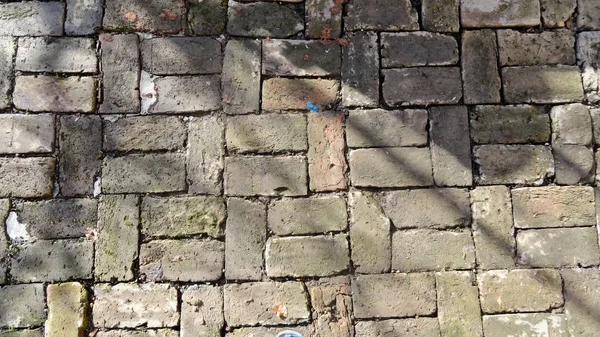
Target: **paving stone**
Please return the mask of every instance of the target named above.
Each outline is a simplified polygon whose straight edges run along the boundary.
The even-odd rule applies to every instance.
[[[308,114],[308,142],[309,146],[307,155],[308,161],[309,182],[311,191],[321,192],[328,191],[333,191],[346,189],[347,185],[346,173],[348,169],[348,166],[345,155],[344,128],[344,114],[335,114],[331,112],[315,114]]]
[[[493,30],[487,30],[468,31],[464,31],[462,35],[462,77],[464,88],[464,100],[466,104],[496,103],[500,103],[501,80],[499,75],[498,66],[498,50],[496,42],[496,35]]]
[[[58,36],[62,35],[63,29],[64,3],[58,2],[26,2],[6,3],[0,4],[0,35],[19,36],[41,36],[45,35]]]
[[[285,78],[273,78],[263,81],[263,87],[262,108],[267,111],[290,110],[305,110],[307,101],[309,101],[318,106],[322,110],[321,106],[328,106],[333,104],[336,100],[339,87],[339,81],[327,79]]]
[[[307,163],[305,157],[295,156],[282,157],[264,156],[239,156],[225,158],[225,171],[224,175],[225,191],[227,195],[245,196],[258,195],[278,195],[287,196],[306,195],[307,191],[307,184],[306,169]]]
[[[440,329],[438,321],[436,318],[418,318],[381,320],[379,321],[362,321],[356,323],[356,337],[360,337],[377,336],[382,337],[407,336],[432,337],[440,337]]]
[[[260,325],[264,326],[281,325],[292,325],[309,321],[310,317],[310,313],[308,307],[308,298],[302,283],[290,281],[288,282],[258,282],[238,284],[227,284],[223,287],[224,293],[224,308],[225,320],[228,326],[233,327],[245,325]],[[284,311],[287,311],[287,315],[278,315],[273,308],[278,308],[284,307]],[[244,302],[244,306],[239,305]]]
[[[457,42],[452,36],[441,34],[426,32],[414,32],[406,33],[381,33],[381,63],[384,68],[423,66],[453,65],[457,63],[459,58]]]
[[[553,133],[552,134],[552,145],[591,145],[593,136],[592,133],[592,122],[589,110],[585,105],[578,103],[556,106],[551,109],[551,116]]]
[[[405,0],[398,1],[390,0],[380,0],[376,1],[362,0],[353,0],[348,2],[347,10],[347,14],[344,21],[346,30],[394,30],[418,30],[419,26],[417,10],[413,8],[411,1]]]
[[[478,105],[470,112],[470,128],[472,140],[477,144],[509,144],[532,143],[547,143],[550,139],[550,117],[545,111],[543,107],[530,105]]]
[[[339,234],[331,236],[298,237],[276,238],[271,238],[267,241],[265,254],[266,268],[266,272],[269,277],[320,277],[338,274],[346,270],[350,267],[348,242],[346,235]]]
[[[502,73],[504,98],[507,103],[561,103],[581,101],[583,98],[583,91],[578,67],[573,66],[533,66],[529,67],[506,67],[502,69]]]
[[[54,181],[54,173],[56,162],[56,158],[0,158],[0,186],[3,186],[0,190],[0,197],[19,197],[23,198],[40,197],[48,197],[52,196]]]
[[[104,136],[103,147],[105,151],[122,151],[124,152],[137,150],[141,151],[164,150],[172,150],[183,148],[186,140],[187,127],[181,119],[177,117],[153,116],[137,116],[133,117],[120,118],[116,120],[104,119]]]
[[[83,241],[69,240],[59,240],[55,241],[41,240],[21,246],[18,251],[13,257],[11,265],[11,274],[14,281],[21,282],[50,282],[63,281],[73,279],[91,279],[94,259],[93,258],[93,243],[88,240]]]
[[[577,0],[540,0],[541,7],[542,21],[545,28],[562,28],[572,24],[573,17],[577,4]]]
[[[549,269],[527,270],[524,269],[520,270],[498,270],[483,272],[478,275],[478,283],[480,292],[482,312],[487,313],[523,312],[540,311],[545,311],[562,306],[564,302],[562,292],[562,280],[558,271]]]
[[[346,134],[347,142],[349,147],[384,147],[421,146],[427,145],[427,132],[426,128],[428,120],[428,115],[426,110],[392,110],[375,109],[371,110],[350,110],[348,120],[346,126]]]
[[[3,314],[0,318],[0,327],[9,328],[29,327],[42,325],[46,319],[44,292],[44,286],[41,284],[21,284],[17,285],[8,285],[0,287],[0,310]]]
[[[154,83],[157,90],[157,97],[156,102],[148,108],[149,113],[188,113],[218,110],[221,106],[220,79],[220,75],[201,75],[199,76],[178,76],[160,77],[156,79]]]
[[[307,149],[307,125],[306,116],[299,114],[269,114],[265,115],[254,115],[232,116],[227,119],[226,128],[226,143],[228,151],[241,152],[256,152],[260,153],[290,151],[301,151]]]
[[[443,270],[470,269],[475,268],[475,249],[470,231],[441,231],[426,229],[417,229],[413,230],[396,231],[392,237],[392,269],[404,272]]]
[[[591,227],[587,228],[559,228],[519,231],[516,237],[518,262],[529,267],[543,267],[589,266],[600,263],[600,251],[598,247],[598,233],[596,229]]]
[[[560,271],[564,282],[565,304],[565,311],[568,322],[568,328],[571,336],[583,336],[596,334],[598,325],[598,313],[596,309],[600,304],[600,271],[597,269],[564,269]]]
[[[97,70],[96,42],[90,38],[54,38],[34,37],[32,38],[20,38],[15,65],[16,70],[32,72],[48,72],[67,73],[72,72],[95,73]]]
[[[429,126],[431,154],[433,166],[433,177],[437,186],[472,186],[472,169],[471,156],[469,152],[470,146],[468,113],[465,107],[461,106],[456,107],[434,107],[430,108],[430,121]]]
[[[8,238],[6,234],[6,228],[8,225],[4,226],[0,226],[0,284],[6,283],[7,279],[7,270],[9,262],[9,245]],[[6,224],[9,214],[11,204],[9,199],[0,199],[0,223]]]
[[[370,275],[360,275],[355,277],[352,282],[353,304],[355,317],[359,319],[368,318],[388,318],[421,316],[435,314],[436,307],[435,279],[433,275],[424,273],[413,273],[409,274],[396,273],[392,274]]]
[[[188,18],[187,23],[189,32],[194,35],[219,35],[224,32],[227,19],[227,2],[220,0],[195,0],[193,1],[188,1]]]
[[[94,189],[94,185],[101,172],[102,142],[102,125],[100,117],[96,116],[60,116],[60,127],[58,136],[60,152],[59,155],[59,183],[62,196],[91,195]]]
[[[247,4],[230,0],[228,7],[228,17],[227,32],[233,36],[284,38],[292,36],[304,30],[304,20],[296,11],[297,8],[278,3],[260,2]]]
[[[64,78],[60,78],[53,76],[39,75],[37,76],[17,76],[15,80],[15,87],[13,97],[13,103],[17,109],[35,112],[53,111],[58,112],[75,112],[84,113],[93,112],[95,108],[96,94],[96,82],[94,78],[90,77],[77,77],[73,76]],[[37,95],[29,95],[34,91]]]
[[[173,37],[169,38],[154,38],[143,40],[141,44],[142,68],[149,73],[156,75],[166,75],[177,74],[181,75],[208,74],[220,73],[222,61],[221,44],[215,39],[207,37]]]
[[[194,118],[190,120],[189,125],[187,142],[188,146],[188,157],[186,165],[187,171],[188,192],[195,194],[205,193],[210,194],[220,194],[222,189],[221,184],[221,178],[223,170],[223,163],[224,149],[222,145],[224,140],[224,124],[220,119],[210,116],[205,116],[200,118]]]
[[[306,34],[309,39],[318,39],[325,35],[326,32],[329,32],[329,38],[335,39],[340,37],[342,26],[342,14],[343,4],[339,4],[339,0],[305,0],[305,7]]]
[[[95,33],[102,28],[103,4],[101,0],[67,0],[66,3],[67,8],[66,12],[65,25],[64,27],[66,35],[87,35]]]
[[[179,331],[170,329],[156,329],[148,330],[145,329],[141,330],[112,330],[98,331],[97,337],[179,337]]]
[[[241,114],[258,112],[260,100],[261,76],[261,43],[257,40],[229,40],[225,48],[223,66],[222,80],[223,100],[223,109],[226,114]]]
[[[260,280],[264,273],[264,267],[263,252],[267,238],[267,215],[265,205],[261,203],[237,198],[228,198],[228,209],[226,229],[225,252],[225,276],[227,279],[246,280]]]
[[[104,14],[103,26],[104,30],[125,31],[132,30],[153,32],[162,34],[177,33],[181,31],[185,22],[185,4],[183,1],[163,0],[157,0],[153,2],[152,6],[149,6],[146,1],[140,0],[133,0],[122,2],[112,2],[106,3]]]
[[[474,276],[471,272],[445,272],[436,274],[438,317],[442,336],[483,336],[482,325],[481,311],[479,303],[479,296]]]
[[[390,221],[384,214],[379,203],[371,194],[364,192],[353,192],[349,193],[350,227],[351,259],[356,272],[361,273],[380,273],[389,272],[391,267],[391,226]]]
[[[445,32],[458,32],[460,28],[459,15],[459,0],[440,1],[434,0],[423,0],[421,4],[422,21],[424,29],[428,31]]]
[[[223,242],[212,240],[181,239],[183,240],[161,240],[153,241],[141,245],[140,250],[140,274],[145,275],[147,281],[153,282],[170,281],[196,282],[215,281],[221,277],[224,266],[224,254],[225,246]]]
[[[508,335],[513,336],[545,336],[568,337],[567,322],[563,314],[535,313],[530,314],[514,314],[502,315],[484,316],[483,321],[484,331],[486,337],[503,337]]]
[[[313,310],[313,318],[314,336],[348,337],[352,335],[354,329],[351,321],[352,309],[350,280],[350,276],[339,276],[341,277],[325,278],[315,281],[308,282],[307,286],[311,301],[311,305]]]
[[[276,337],[281,331],[282,333],[282,328],[278,328],[272,327],[273,328],[265,327],[248,327],[244,328],[236,329],[231,332],[226,333],[225,337],[251,337],[255,336],[266,337]],[[312,332],[310,328],[306,326],[293,326],[294,331],[297,332],[303,336],[311,336]]]
[[[346,107],[375,107],[379,105],[379,87],[380,83],[379,68],[379,50],[377,33],[372,32],[356,32],[350,40],[348,45],[342,49],[341,88],[342,103]],[[362,65],[359,67],[355,66],[358,64]]]
[[[47,291],[48,303],[48,318],[45,325],[45,335],[48,336],[78,336],[84,334],[87,324],[88,300],[88,295],[87,291],[83,285],[77,282],[69,282],[71,283],[52,284],[48,285]]]
[[[98,210],[98,215],[97,238],[95,248],[95,267],[94,271],[96,280],[102,282],[107,282],[115,280],[122,281],[129,281],[133,279],[134,262],[138,257],[139,227],[139,204],[138,197],[134,195],[101,195]]]
[[[475,146],[473,150],[475,162],[479,167],[476,179],[479,183],[484,185],[505,184],[541,185],[547,179],[554,174],[554,160],[549,146],[535,145],[483,145],[481,146]]]
[[[287,235],[295,235],[312,234],[342,231],[347,228],[347,221],[346,204],[344,200],[338,196],[323,196],[325,197],[302,198],[286,198],[274,201],[269,207],[268,225],[270,230],[276,235],[282,236]]]
[[[223,306],[223,293],[222,288],[208,285],[194,285],[184,289],[182,295],[180,333],[181,337],[202,336],[219,336],[224,325]]]
[[[8,330],[4,331],[0,330],[0,336],[3,337],[43,337],[44,335],[43,329],[20,329],[18,330],[12,329]]]
[[[8,108],[11,103],[11,97],[9,96],[12,86],[11,74],[13,71],[13,57],[16,51],[16,42],[14,38],[0,36],[0,75],[0,99],[0,109]]]
[[[428,148],[421,148],[407,147],[405,148],[359,149],[350,151],[349,159],[350,167],[350,178],[354,186],[369,187],[396,187],[429,186],[433,185],[432,166],[431,159]]]
[[[153,197],[144,197],[141,208],[142,233],[147,236],[152,237],[178,237],[202,234],[206,234],[214,238],[219,238],[223,236],[223,227],[226,215],[225,204],[221,198],[214,196],[193,196],[188,197],[165,197],[161,198]]]
[[[139,42],[138,36],[133,34],[127,35],[117,35],[103,34],[99,36],[102,56],[101,60],[102,78],[102,101],[98,111],[101,113],[138,113],[140,109],[140,95],[139,91],[140,71],[140,63],[138,51]],[[119,5],[115,3],[112,5]]]
[[[580,30],[596,30],[600,29],[600,4],[593,0],[578,0],[578,8],[577,25]]]
[[[146,327],[151,328],[172,327],[178,325],[179,315],[177,311],[177,289],[168,284],[157,284],[153,283],[147,284],[120,283],[115,285],[105,284],[95,284],[94,289],[95,299],[93,309],[93,323],[96,328],[125,328]]]
[[[506,186],[480,186],[471,191],[471,203],[473,222],[472,226],[474,242],[476,249],[477,266],[481,269],[507,269],[514,268],[515,264],[514,258],[516,247],[513,224],[513,210],[510,197],[509,190]]]
[[[557,184],[566,185],[576,185],[582,183],[591,183],[594,181],[595,169],[595,163],[593,150],[581,145],[561,145],[559,146],[553,146],[553,152],[555,159],[555,180]]]
[[[185,176],[185,159],[181,154],[168,153],[163,154],[134,154],[121,157],[105,158],[103,164],[102,189],[104,193],[155,193],[164,192],[181,191],[186,189]]]
[[[460,78],[460,68],[456,67],[415,67],[417,68],[385,69],[381,71],[384,77],[382,86],[383,96],[385,103],[391,106],[422,105],[426,106],[434,104],[455,104],[459,102],[462,97],[462,86]]]
[[[48,153],[54,151],[54,117],[50,114],[29,115],[13,114],[4,114],[0,116],[0,152],[8,154],[25,153]]]
[[[499,27],[538,26],[541,24],[540,17],[540,6],[539,1],[532,1],[524,2],[516,0],[491,0],[482,2],[478,0],[462,0],[461,5],[461,23],[463,27]]]
[[[340,75],[341,59],[341,47],[337,44],[324,44],[319,41],[287,40],[265,40],[262,44],[262,73],[265,75],[288,76],[321,76]]]
[[[522,33],[515,30],[497,30],[499,51],[499,61],[501,66],[524,65],[556,65],[560,64],[569,65],[574,65],[576,61],[574,50],[575,42],[575,34],[569,30],[563,29],[564,30],[548,31],[542,32],[538,34]]]

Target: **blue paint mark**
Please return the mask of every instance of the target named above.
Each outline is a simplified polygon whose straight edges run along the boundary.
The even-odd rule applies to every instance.
[[[318,112],[318,106],[309,101],[307,101],[306,106],[307,110],[314,113]]]

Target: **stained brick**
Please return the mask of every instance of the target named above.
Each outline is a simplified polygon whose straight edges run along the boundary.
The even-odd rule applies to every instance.
[[[434,33],[424,32],[416,32],[412,33],[381,33],[381,63],[384,68],[419,66],[428,66],[451,65],[458,63],[459,54],[457,42],[452,36]]]
[[[308,115],[308,169],[310,179],[310,190],[318,192],[342,190],[346,188],[347,184],[346,174],[348,167],[345,155],[344,128],[344,114],[324,113]]]
[[[342,49],[341,90],[342,101],[345,107],[375,107],[379,105],[379,87],[380,83],[379,72],[379,49],[377,39],[377,35],[373,32],[356,32],[350,40],[348,46]],[[355,66],[358,64],[362,65],[359,67]]]
[[[203,116],[205,117],[191,119],[188,128],[188,155],[186,164],[188,185],[189,192],[195,194],[220,194],[222,190],[222,180],[224,149],[223,145],[224,139],[224,123],[219,119],[212,116]]]
[[[13,101],[16,108],[29,111],[38,112],[52,111],[57,112],[73,112],[86,113],[93,112],[95,108],[96,96],[96,82],[94,78],[90,77],[75,77],[59,78],[52,76],[43,75],[33,76],[18,76],[15,80],[15,87],[13,97]],[[30,95],[33,91],[37,95]]]
[[[335,80],[323,79],[308,79],[286,78],[271,78],[263,82],[263,87],[262,108],[269,111],[288,110],[305,110],[307,101],[319,106],[321,111],[336,101],[339,88],[339,82]]]
[[[100,39],[102,57],[101,62],[102,76],[102,101],[99,110],[100,113],[138,113],[140,109],[140,96],[139,91],[140,69],[140,63],[138,51],[139,43],[138,36],[133,34],[129,35],[119,35],[101,34]]]
[[[250,196],[251,195],[282,195],[286,196],[303,195],[307,194],[306,159],[303,157],[238,156],[226,158],[225,163],[225,193],[228,195]]]
[[[457,67],[417,67],[415,68],[385,69],[380,72],[384,75],[384,80],[382,85],[383,97],[386,103],[391,106],[421,105],[424,106],[435,104],[455,104],[459,102],[462,97],[462,86],[460,78],[460,69]]]
[[[34,197],[48,197],[52,195],[54,182],[54,175],[56,160],[53,158],[0,158],[0,184],[2,188],[0,191],[0,197],[21,197],[25,198]]]
[[[18,153],[44,153],[53,152],[54,148],[54,135],[55,131],[54,122],[54,116],[48,114],[32,115],[4,114],[0,116],[0,152],[9,154]]]
[[[221,45],[216,39],[205,37],[172,37],[170,38],[155,38],[143,40],[141,44],[142,66],[145,71],[155,75],[173,75],[178,74],[183,75],[220,73],[222,60]]]
[[[90,38],[59,38],[55,39],[41,38],[21,38],[19,41],[19,47],[17,52],[16,65],[17,70],[36,72],[52,72],[65,73],[74,72],[89,73],[97,71],[97,59],[94,40]]]
[[[57,36],[62,35],[63,30],[62,25],[65,5],[59,1],[54,2],[21,2],[0,4],[0,35],[21,36],[41,36],[46,35]]]
[[[351,110],[346,124],[346,135],[348,147],[390,147],[413,146],[422,146],[427,144],[427,132],[426,128],[428,117],[426,110],[392,110],[375,109],[371,110]]]

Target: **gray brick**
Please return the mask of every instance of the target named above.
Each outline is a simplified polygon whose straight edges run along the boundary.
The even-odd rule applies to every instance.
[[[61,150],[59,156],[59,182],[62,196],[87,195],[91,195],[93,191],[95,181],[100,174],[101,169],[102,143],[102,126],[101,119],[97,116],[60,116],[59,145]]]
[[[0,330],[0,336],[3,337],[44,337],[44,334],[43,329],[39,328],[40,329],[21,329],[17,330],[13,329],[5,330]]]
[[[344,190],[347,186],[347,181],[346,174],[348,167],[345,155],[344,126],[344,114],[338,113],[325,112],[320,114],[308,114],[308,141],[309,147],[307,155],[308,159],[308,169],[310,180],[310,190],[317,192]]]
[[[530,67],[507,67],[502,69],[502,75],[504,91],[504,98],[507,103],[560,103],[575,102],[583,100],[583,90],[578,67],[574,66],[532,66]]]
[[[167,0],[155,0],[151,7],[143,1],[136,0],[134,1],[118,1],[114,2],[110,1],[106,3],[103,25],[104,30],[113,30],[117,31],[132,30],[146,31],[160,33],[176,33],[182,31],[185,20],[185,6],[178,6],[182,2]]]
[[[359,319],[368,318],[388,318],[421,316],[434,314],[436,310],[436,302],[435,279],[433,275],[424,273],[414,273],[410,274],[394,273],[395,274],[365,275],[356,276],[352,283],[353,303],[355,317]],[[389,295],[394,293],[394,297]]]
[[[394,319],[375,321],[362,321],[356,323],[356,337],[367,337],[371,336],[388,337],[392,337],[396,336],[400,333],[412,336],[427,336],[436,337],[440,336],[440,327],[437,319],[428,317],[423,318],[417,317],[418,318]]]
[[[203,75],[199,76],[177,76],[161,77],[157,78],[154,83],[157,90],[157,98],[156,103],[150,106],[149,113],[186,113],[210,111],[220,109],[221,105],[220,80],[220,75]]]
[[[66,3],[67,7],[65,23],[65,31],[66,35],[88,35],[96,32],[102,27],[103,5],[102,0],[67,0]]]
[[[139,41],[138,36],[133,34],[127,35],[117,35],[103,34],[99,37],[102,56],[101,60],[102,78],[102,101],[98,111],[101,113],[138,113],[140,109],[140,95],[139,91],[140,71],[140,62],[138,52]],[[119,4],[115,1],[114,5]]]
[[[11,265],[11,274],[14,280],[18,282],[50,282],[63,281],[73,279],[92,279],[93,257],[93,242],[89,241],[63,240],[52,241],[46,240],[40,240],[20,247],[20,248],[13,258]]]
[[[594,181],[595,169],[594,155],[593,150],[581,145],[562,145],[558,146],[553,146],[553,152],[555,159],[555,183],[562,185],[577,185],[583,183],[591,183]]]
[[[552,134],[552,145],[591,145],[593,136],[592,133],[592,122],[590,112],[587,107],[579,103],[575,103],[561,106],[556,106],[551,109],[551,116],[553,133]]]
[[[349,147],[380,147],[423,146],[427,144],[427,132],[426,127],[428,120],[427,110],[392,110],[374,109],[372,110],[351,110],[346,124],[346,134],[347,142]]]
[[[352,0],[347,7],[347,14],[344,21],[346,30],[419,30],[418,15],[417,10],[413,8],[411,1],[407,0],[396,1],[392,0],[384,0],[375,2],[367,0]]]
[[[107,151],[123,151],[125,152],[135,150],[143,151],[162,150],[175,150],[183,147],[186,139],[187,128],[183,121],[177,117],[153,116],[137,116],[133,117],[120,118],[116,120],[104,119],[104,135],[103,148]]]
[[[185,74],[185,75],[200,74],[209,74],[220,73],[222,61],[221,44],[215,39],[208,37],[172,37],[168,38],[155,38],[143,40],[141,44],[142,68],[149,73],[156,75]]]
[[[187,23],[189,32],[193,35],[219,35],[223,33],[225,29],[225,25],[227,21],[227,2],[220,0],[211,0],[207,1],[203,0],[188,1],[188,18]]]
[[[98,331],[97,337],[178,337],[180,333],[176,330],[172,329],[153,329],[131,330],[123,330],[116,329],[112,330]]]
[[[594,108],[590,109],[591,119],[592,117],[593,137],[594,145],[600,145],[600,108]]]
[[[248,152],[256,152],[260,153],[290,151],[301,151],[307,149],[307,125],[306,116],[299,114],[269,114],[265,115],[256,115],[234,116],[227,118],[226,137],[227,151]]]
[[[97,71],[96,42],[90,38],[47,38],[39,37],[37,38],[20,38],[15,65],[16,70],[35,72],[51,72],[68,73],[70,72],[93,73]]]
[[[9,154],[22,153],[48,153],[54,151],[54,116],[50,114],[31,115],[9,114],[0,115],[0,152]]]
[[[445,32],[458,32],[460,28],[459,15],[459,0],[440,1],[436,0],[423,0],[421,5],[423,28],[428,31]]]
[[[87,327],[88,292],[84,286],[77,282],[68,282],[70,283],[52,284],[48,285],[47,290],[48,318],[45,324],[45,336],[83,335]]]
[[[62,25],[65,4],[58,2],[28,2],[8,3],[0,4],[0,35],[21,36],[37,36],[48,35],[57,36],[62,35],[63,29]]]
[[[456,67],[419,67],[415,68],[387,69],[380,71],[384,77],[384,81],[382,85],[383,97],[386,103],[391,106],[421,105],[424,106],[435,104],[455,104],[459,102],[462,97],[462,86],[460,78],[460,68]]]
[[[341,33],[342,15],[342,5],[334,1],[336,0],[306,0],[305,3],[306,27],[306,34],[309,39],[317,39],[321,38],[321,32],[325,29],[331,29],[330,38],[334,39],[339,37]],[[332,9],[334,8],[340,9],[339,11]]]
[[[441,330],[441,336],[447,337],[454,336],[466,336],[483,337],[481,311],[479,301],[479,295],[474,276],[472,272],[448,272],[436,273],[437,300],[438,312],[438,318]]]
[[[421,66],[429,66],[450,65],[457,64],[459,57],[457,41],[452,36],[427,32],[412,32],[410,33],[382,33],[380,42],[382,50],[381,54],[382,58],[381,60],[383,68]]]
[[[0,327],[9,328],[17,328],[37,326],[42,325],[46,318],[44,294],[44,286],[41,284],[22,284],[18,285],[8,285],[0,287],[0,312],[2,312],[2,316],[0,316]]]
[[[487,337],[503,337],[508,335],[515,336],[534,336],[540,332],[539,328],[544,329],[543,333],[549,336],[568,337],[567,326],[567,321],[563,314],[534,313],[530,314],[516,314],[498,315],[484,316],[483,322],[485,335]]]
[[[564,269],[560,271],[564,282],[565,304],[565,311],[568,322],[568,328],[571,336],[592,336],[597,333],[598,323],[598,313],[596,309],[600,306],[600,272],[596,269]]]
[[[301,110],[305,110],[307,101],[314,103],[321,111],[326,110],[333,106],[337,100],[339,89],[339,81],[332,79],[310,78],[289,78],[273,77],[263,81],[262,98],[262,109],[266,111]]]
[[[499,52],[499,61],[501,66],[524,65],[556,65],[560,64],[569,65],[574,65],[576,61],[574,49],[575,45],[575,34],[569,30],[565,30],[548,31],[537,34],[523,33],[513,30],[500,30],[497,32],[498,36]]]
[[[319,41],[285,40],[265,40],[262,44],[262,73],[266,75],[301,76],[321,76],[340,75],[341,59],[341,48],[337,43],[331,44],[323,44]]]
[[[163,192],[182,191],[186,189],[185,176],[185,158],[179,154],[167,153],[165,154],[134,154],[121,157],[109,158],[105,158],[103,164],[102,190],[106,193],[154,193]]]
[[[17,109],[35,112],[55,111],[56,112],[75,112],[84,113],[93,112],[95,108],[96,98],[96,80],[91,77],[77,77],[73,76],[65,78],[60,78],[52,76],[40,75],[36,76],[17,76],[15,80],[15,87],[13,97],[13,103]],[[33,91],[37,95],[30,95]]]
[[[379,74],[379,49],[377,39],[377,35],[373,32],[356,32],[350,40],[348,46],[342,49],[341,88],[342,104],[347,107],[375,107],[379,105],[379,87],[380,83]]]
[[[7,279],[7,269],[9,262],[9,249],[7,237],[6,232],[6,226],[0,226],[0,284],[6,283]],[[0,199],[0,223],[5,224],[9,215],[9,211],[11,206],[9,199]]]
[[[229,40],[225,48],[222,77],[223,103],[223,109],[226,114],[241,114],[258,112],[260,100],[261,74],[261,43],[257,40]]]
[[[195,193],[220,194],[222,190],[221,182],[222,180],[224,148],[223,146],[224,138],[224,123],[219,119],[212,116],[206,116],[199,118],[194,118],[190,120],[188,128],[188,157],[186,165],[187,171],[187,177],[190,193]]]
[[[463,27],[508,27],[531,26],[538,26],[541,24],[540,17],[540,6],[539,1],[530,1],[524,2],[517,0],[510,0],[505,2],[504,0],[494,0],[483,2],[476,0],[463,0],[461,3],[461,23]]]
[[[347,337],[352,336],[353,331],[353,327],[351,319],[352,315],[352,309],[350,280],[350,276],[340,276],[338,277],[326,278],[315,281],[309,281],[306,285],[308,289],[313,310],[313,326],[315,335],[337,337]],[[304,335],[309,336],[310,332]]]
[[[129,281],[133,279],[134,262],[138,256],[138,251],[139,233],[138,229],[139,221],[139,204],[138,197],[134,195],[121,196],[117,195],[112,196],[106,195],[102,195],[100,199],[98,211],[98,224],[95,257],[95,280],[101,282],[107,282],[115,280],[120,281]]]
[[[599,85],[600,81],[600,62],[596,61],[600,58],[600,50],[596,47],[600,42],[600,31],[589,31],[587,32],[582,32],[577,35],[577,56],[578,62],[582,67],[582,79],[584,91],[586,93],[586,97],[589,103],[596,104],[600,101],[600,89]]]
[[[295,235],[325,233],[335,231],[342,231],[346,229],[347,223],[346,203],[343,199],[337,196],[326,196],[324,197],[302,198],[286,198],[274,201],[269,207],[268,225],[270,230],[277,235]]]
[[[9,95],[12,85],[11,75],[13,71],[13,57],[16,51],[16,41],[11,37],[6,37],[0,36],[0,75],[0,99],[0,109],[8,108],[10,106],[11,102]]]
[[[478,175],[476,179],[479,183],[484,185],[503,184],[514,184],[541,185],[547,179],[554,174],[554,160],[549,146],[535,145],[484,145],[482,146],[475,146],[473,150],[475,162],[479,166]]]
[[[545,111],[543,107],[528,105],[481,105],[475,107],[470,114],[470,128],[472,140],[478,144],[508,144],[531,143],[547,143],[550,139],[550,117]]]
[[[180,337],[189,337],[198,336],[202,337],[219,336],[224,325],[223,306],[223,293],[222,288],[208,285],[194,285],[184,289],[182,295],[180,333]]]
[[[320,277],[338,274],[348,269],[350,265],[348,242],[346,235],[341,234],[330,236],[299,237],[277,238],[270,238],[267,242],[265,254],[266,272],[269,277]]]
[[[306,195],[307,191],[307,186],[306,167],[307,163],[305,157],[281,157],[259,156],[239,156],[237,157],[230,157],[225,159],[225,194],[230,195],[248,196],[255,195],[281,195],[285,196]]]
[[[52,196],[54,181],[54,173],[56,162],[56,158],[0,158],[0,185],[2,188],[0,191],[0,197],[20,197],[24,198],[39,197],[48,197]]]
[[[578,0],[578,8],[577,25],[580,30],[596,30],[600,29],[600,4],[593,0]]]
[[[462,77],[464,88],[464,100],[466,104],[495,103],[500,103],[500,97],[501,81],[498,69],[498,53],[496,41],[496,35],[493,30],[480,30],[476,31],[464,31],[462,35]]]
[[[225,276],[227,279],[246,280],[260,280],[264,273],[264,268],[263,253],[267,237],[267,217],[265,205],[261,203],[237,198],[230,198],[228,201],[228,209],[226,229],[225,252]]]
[[[233,0],[229,2],[227,32],[233,36],[284,38],[294,35],[304,30],[304,20],[294,9],[279,3],[275,3],[261,2],[244,4]]]
[[[542,18],[543,24],[545,28],[562,28],[572,23],[572,17],[577,6],[577,0],[540,0]]]

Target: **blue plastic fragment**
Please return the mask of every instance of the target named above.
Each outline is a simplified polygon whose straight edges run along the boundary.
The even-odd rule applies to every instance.
[[[307,101],[306,106],[307,110],[314,113],[318,112],[318,108],[317,105],[313,104],[311,101]]]
[[[303,337],[302,335],[295,331],[287,330],[285,331],[283,331],[276,335],[278,336],[275,337]]]

